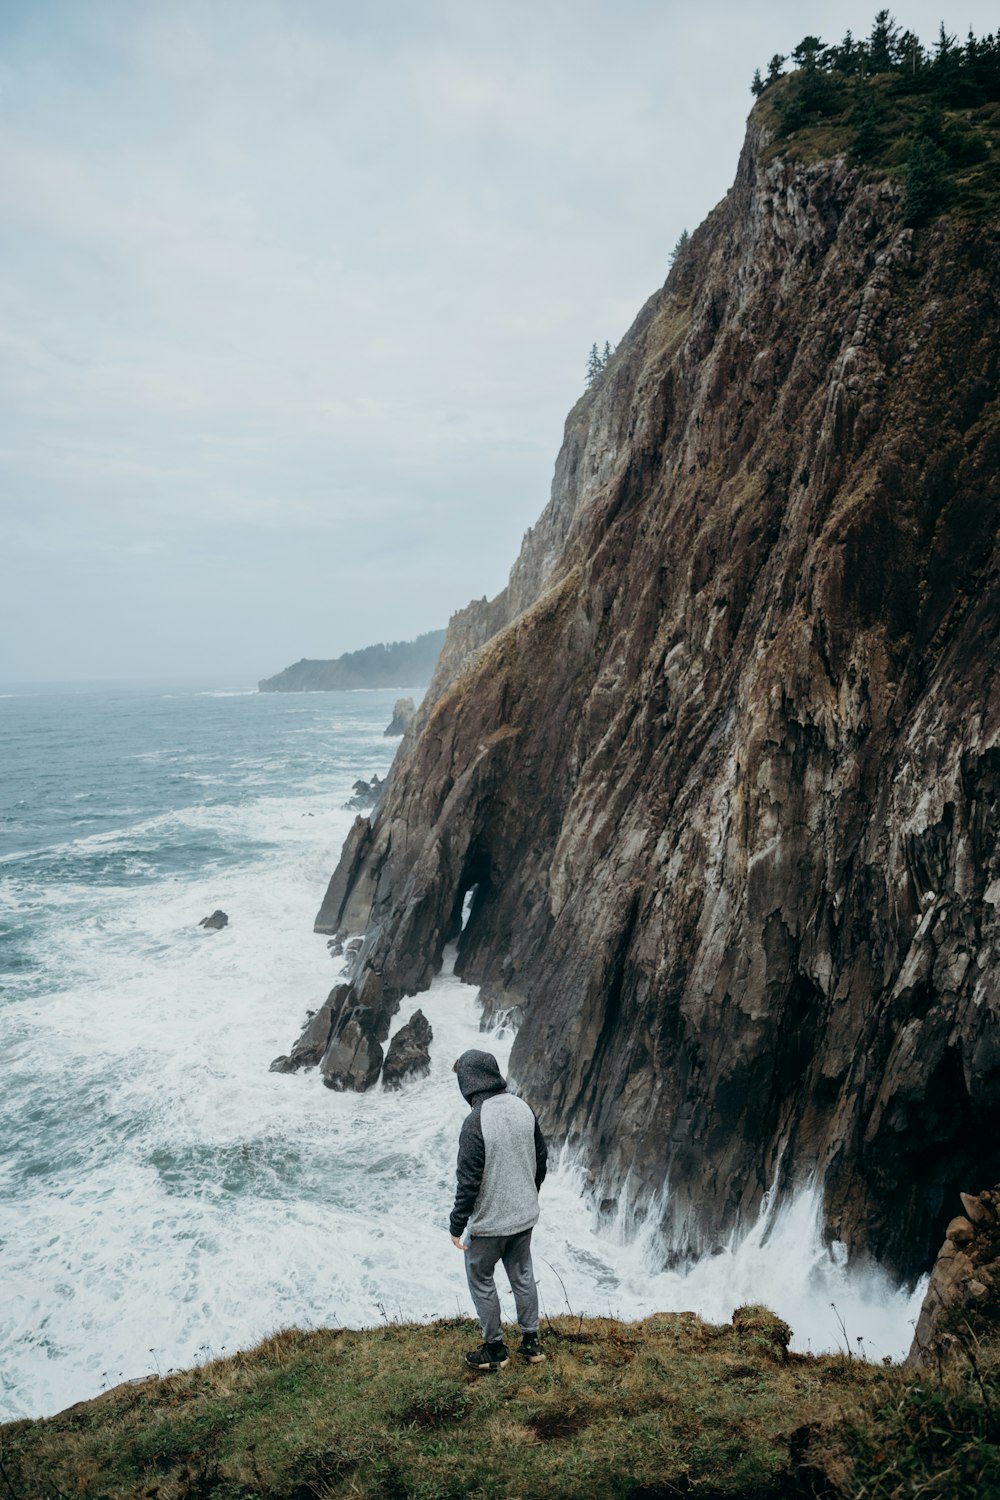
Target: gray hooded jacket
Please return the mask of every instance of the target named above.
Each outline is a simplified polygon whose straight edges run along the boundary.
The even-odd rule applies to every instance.
[[[528,1103],[509,1093],[494,1056],[472,1049],[462,1054],[455,1066],[462,1095],[472,1107],[462,1127],[458,1152],[456,1198],[450,1221],[450,1233],[458,1238],[467,1227],[472,1236],[511,1236],[532,1227],[538,1220],[538,1192],[547,1171],[547,1145]]]

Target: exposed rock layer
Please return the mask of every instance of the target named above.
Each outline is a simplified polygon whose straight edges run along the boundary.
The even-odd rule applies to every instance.
[[[395,1033],[387,1051],[382,1073],[383,1087],[398,1089],[405,1079],[426,1076],[430,1069],[429,1047],[433,1037],[433,1030],[419,1008],[413,1013],[408,1022]]]
[[[703,1249],[756,1213],[764,1193],[821,1174],[828,1233],[910,1275],[927,1263],[946,1204],[962,1184],[988,1176],[1000,1109],[998,797],[1000,793],[998,314],[1000,234],[943,220],[917,236],[901,227],[900,189],[832,161],[808,167],[768,157],[761,127],[752,121],[735,184],[640,314],[603,376],[570,415],[549,504],[498,600],[471,606],[453,621],[432,686],[401,748],[375,820],[357,820],[318,920],[320,931],[367,931],[349,992],[383,1040],[400,997],[428,986],[447,942],[458,938],[457,973],[482,985],[487,1004],[524,1013],[510,1066],[552,1134],[577,1145],[598,1174],[659,1195],[667,1238],[678,1253]]]

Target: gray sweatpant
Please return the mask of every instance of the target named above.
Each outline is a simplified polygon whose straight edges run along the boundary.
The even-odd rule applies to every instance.
[[[538,1333],[538,1298],[531,1257],[530,1245],[532,1229],[511,1236],[472,1236],[464,1258],[469,1289],[482,1326],[484,1339],[488,1344],[502,1340],[501,1311],[494,1279],[494,1271],[498,1261],[502,1261],[512,1289],[518,1321],[523,1333]]]

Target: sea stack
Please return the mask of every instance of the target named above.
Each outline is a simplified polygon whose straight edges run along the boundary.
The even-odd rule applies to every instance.
[[[384,737],[390,737],[403,736],[415,716],[415,704],[412,698],[396,699],[391,720],[384,732]]]

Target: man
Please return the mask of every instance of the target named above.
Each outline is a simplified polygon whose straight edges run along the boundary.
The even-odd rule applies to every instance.
[[[449,1226],[453,1244],[464,1252],[468,1285],[483,1329],[484,1344],[465,1358],[474,1370],[494,1372],[508,1364],[509,1352],[502,1336],[500,1307],[494,1280],[494,1269],[500,1260],[509,1278],[522,1335],[520,1354],[531,1364],[544,1360],[538,1341],[538,1301],[530,1250],[531,1231],[539,1215],[538,1191],[546,1174],[547,1147],[530,1105],[508,1092],[494,1055],[469,1049],[454,1064],[461,1093],[471,1108],[461,1130],[457,1169],[457,1192]],[[468,1245],[460,1237],[468,1230]]]

